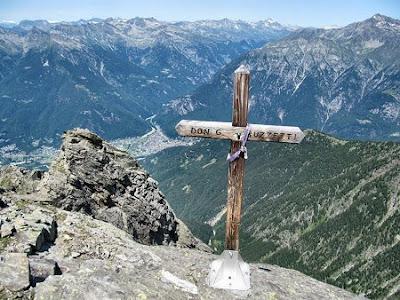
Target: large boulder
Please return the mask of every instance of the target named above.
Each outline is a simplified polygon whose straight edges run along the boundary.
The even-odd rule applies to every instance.
[[[110,223],[117,227],[126,231],[137,241],[144,244],[179,244],[190,247],[195,247],[201,244],[177,218],[158,187],[157,182],[126,152],[119,150],[88,130],[77,129],[65,132],[63,143],[59,154],[44,177],[39,186],[40,192],[56,206],[66,210],[81,212]]]
[[[6,208],[0,210],[0,252],[4,251],[7,252],[33,254],[43,251],[50,247],[57,237],[57,225],[55,220],[49,213],[49,211],[39,207],[32,208],[32,206],[25,200],[16,200],[15,202]]]
[[[14,192],[26,194],[31,193],[35,191],[40,180],[42,178],[43,172],[38,170],[33,171],[17,167],[18,166],[7,166],[1,167],[0,165],[0,194],[8,192]]]
[[[6,253],[0,256],[0,287],[5,288],[11,292],[18,292],[26,290],[30,287],[30,271],[28,258],[26,254],[22,253]],[[2,296],[0,292],[0,298]]]

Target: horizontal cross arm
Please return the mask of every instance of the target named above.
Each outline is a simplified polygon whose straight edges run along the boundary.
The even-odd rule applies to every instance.
[[[235,141],[239,141],[246,127],[235,127],[229,122],[198,121],[190,120],[181,120],[176,126],[177,133],[182,136],[199,137],[218,139],[226,139]],[[299,143],[304,139],[304,134],[299,127],[255,124],[250,124],[250,129],[249,140],[254,141],[274,142],[295,143]]]

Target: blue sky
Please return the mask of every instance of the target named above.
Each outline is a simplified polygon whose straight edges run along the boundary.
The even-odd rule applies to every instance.
[[[106,18],[111,17],[131,18],[136,16],[147,17],[154,17],[161,20],[185,20],[229,18],[247,20],[257,20],[272,18],[282,23],[287,24],[306,26],[345,25],[355,21],[366,19],[374,14],[379,13],[400,19],[400,0],[273,0],[133,0],[0,0],[0,20],[44,19],[56,21],[86,19],[94,17]]]

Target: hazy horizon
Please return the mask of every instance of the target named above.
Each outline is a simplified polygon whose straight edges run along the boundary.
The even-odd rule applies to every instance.
[[[269,0],[249,0],[245,2],[237,0],[223,0],[219,1],[205,0],[201,2],[172,0],[168,1],[156,0],[139,1],[117,0],[112,2],[105,0],[65,0],[56,2],[51,0],[1,0],[0,5],[0,21],[12,21],[17,23],[23,20],[47,20],[51,22],[67,22],[97,18],[103,19],[112,18],[130,19],[137,16],[145,18],[153,17],[158,20],[170,22],[205,20],[217,20],[226,18],[234,20],[242,20],[248,22],[253,22],[271,19],[285,25],[294,25],[306,27],[344,26],[348,24],[366,19],[376,14],[380,14],[399,19],[400,15],[400,2],[395,0],[376,1],[372,0],[338,0],[333,3],[324,2],[316,0],[297,0],[293,1],[285,0],[275,1]]]
[[[293,24],[283,23],[275,19],[270,17],[263,19],[256,20],[252,20],[229,18],[201,19],[189,20],[166,20],[153,17],[134,16],[129,18],[116,17],[112,17],[114,16],[99,18],[101,17],[84,18],[72,20],[60,20],[38,19],[23,19],[18,21],[10,20],[1,20],[0,18],[0,23],[6,23],[18,25],[20,22],[27,21],[46,21],[51,24],[58,23],[66,22],[67,23],[72,22],[87,21],[99,19],[99,20],[114,19],[128,20],[136,18],[141,18],[148,19],[153,18],[161,22],[175,23],[182,22],[210,21],[221,21],[227,19],[233,21],[239,21],[251,23],[261,22],[271,20],[269,21],[277,22],[282,25],[287,26],[292,26],[294,27],[299,26],[299,28],[304,27],[326,28],[326,29],[346,26],[352,23],[359,22],[363,21],[372,17],[377,14],[384,15],[384,14],[377,13],[364,19],[356,20],[347,24],[340,25],[336,24],[327,24],[320,26],[302,26],[297,24]],[[384,16],[396,19],[398,19],[387,15]]]

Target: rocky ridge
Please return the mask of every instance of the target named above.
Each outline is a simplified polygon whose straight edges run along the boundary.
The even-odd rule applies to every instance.
[[[157,186],[157,182],[150,177],[139,165],[136,160],[132,159],[126,152],[117,149],[89,131],[79,130],[69,131],[64,135],[64,141],[60,153],[53,163],[40,184],[39,190],[46,195],[55,206],[68,210],[82,212],[93,216],[98,219],[109,222],[131,234],[135,240],[145,244],[167,244],[179,242],[179,231],[187,230],[176,217]],[[195,246],[196,242],[194,238],[191,245]]]
[[[116,149],[89,131],[78,129],[65,133],[61,152],[47,173],[39,175],[13,167],[1,169],[0,180],[3,184],[0,193],[0,298],[13,299],[227,299],[353,299],[356,295],[308,277],[299,272],[265,264],[252,264],[252,289],[246,292],[228,291],[211,289],[205,282],[209,263],[217,257],[206,252],[208,248],[196,239],[177,218],[160,192],[155,181],[131,158],[125,153]]]

